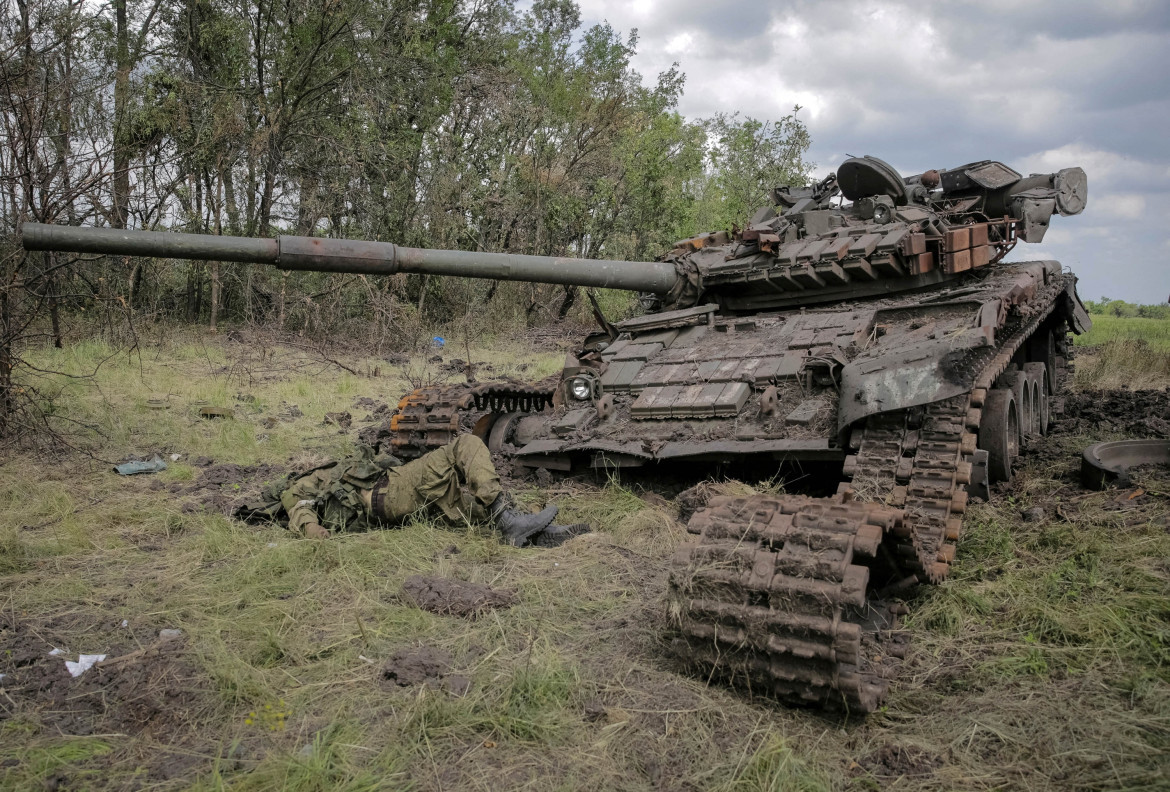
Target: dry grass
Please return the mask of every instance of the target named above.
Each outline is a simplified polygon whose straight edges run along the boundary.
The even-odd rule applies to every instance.
[[[1075,384],[1083,390],[1127,388],[1136,389],[1158,389],[1170,387],[1170,320],[1102,315],[1092,315],[1093,327],[1088,333],[1077,338]]]
[[[954,579],[910,602],[915,640],[906,671],[886,709],[860,722],[793,710],[679,675],[663,648],[665,574],[670,553],[685,537],[672,506],[614,482],[559,482],[525,497],[553,497],[569,519],[590,519],[598,532],[550,552],[507,548],[473,526],[455,530],[425,522],[322,542],[292,540],[277,527],[250,528],[216,514],[190,513],[169,492],[151,490],[152,477],[118,478],[102,463],[87,460],[9,459],[0,470],[0,643],[20,625],[77,653],[148,643],[163,628],[183,629],[182,658],[199,682],[173,703],[176,727],[161,729],[166,712],[152,714],[142,726],[84,735],[62,733],[42,703],[0,692],[0,786],[21,790],[64,781],[63,787],[274,790],[471,789],[723,790],[1166,789],[1170,724],[1168,513],[1166,476],[1143,479],[1144,497],[1118,500],[1117,492],[1085,495],[1069,482],[1083,438],[1070,438],[1029,464],[1011,490],[971,512]],[[322,424],[323,413],[348,408],[359,395],[393,399],[408,383],[410,367],[345,357],[346,366],[378,377],[354,376],[303,351],[184,340],[102,370],[98,389],[68,384],[59,403],[106,433],[101,450],[110,458],[159,450],[185,455],[155,480],[169,484],[199,477],[189,458],[204,454],[222,462],[283,464],[345,450],[349,438]],[[470,622],[420,611],[402,595],[402,580],[420,572],[518,590],[519,604]],[[465,697],[426,687],[399,688],[381,678],[381,665],[399,649],[423,644],[447,651],[471,684]],[[535,377],[557,368],[560,354],[511,346],[491,353],[500,372]],[[927,759],[921,773],[883,775],[871,758],[893,747]],[[233,421],[201,422],[187,405],[199,399],[238,406]],[[81,368],[103,350],[80,347],[55,354]],[[262,421],[295,403],[305,417],[267,429]],[[1046,520],[1023,523],[1021,509],[1044,504]],[[154,411],[145,400],[169,393],[171,409]],[[130,705],[109,700],[114,715]]]

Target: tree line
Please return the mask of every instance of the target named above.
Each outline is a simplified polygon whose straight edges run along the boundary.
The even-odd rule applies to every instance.
[[[573,0],[538,0],[525,9],[509,0],[150,0],[18,0],[0,5],[0,227],[0,419],[10,411],[23,348],[40,343],[63,344],[72,326],[124,339],[143,321],[248,322],[311,333],[362,332],[381,340],[409,338],[427,325],[454,320],[471,306],[503,323],[541,324],[582,310],[576,289],[401,275],[381,278],[277,271],[263,266],[27,253],[19,245],[18,226],[27,222],[249,236],[292,234],[391,241],[410,246],[636,260],[653,259],[679,238],[744,223],[771,186],[807,180],[809,134],[795,113],[770,122],[732,115],[689,121],[676,111],[686,79],[676,66],[647,81],[630,66],[639,40],[603,24],[585,28]]]
[[[575,290],[446,282],[422,276],[366,279],[266,271],[264,267],[126,259],[83,262],[23,253],[15,246],[17,225],[25,221],[255,236],[283,233],[386,240],[412,246],[642,260],[661,254],[675,239],[743,222],[770,187],[806,178],[808,134],[795,114],[770,123],[729,115],[689,121],[676,112],[685,77],[676,66],[647,83],[631,66],[638,39],[603,24],[583,30],[579,9],[571,0],[539,0],[523,11],[510,0],[116,0],[107,6],[71,0],[17,0],[0,11],[4,133],[11,144],[0,155],[0,207],[7,283],[19,282],[52,312],[115,301],[117,308],[190,321],[247,320],[297,327],[374,314],[388,319],[422,312],[440,322],[470,303],[505,299],[532,323],[565,316],[576,304]]]
[[[1122,318],[1147,318],[1161,320],[1170,320],[1170,304],[1136,304],[1103,296],[1098,300],[1084,300],[1085,305],[1090,314],[1097,315],[1104,315]]]

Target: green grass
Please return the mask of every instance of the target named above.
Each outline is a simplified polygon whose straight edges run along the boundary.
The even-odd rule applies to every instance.
[[[1170,387],[1170,320],[1093,314],[1093,327],[1086,334],[1076,337],[1075,384],[1082,389],[1149,388],[1156,389]]]
[[[171,726],[64,737],[45,708],[0,701],[0,788],[39,788],[58,775],[72,788],[240,790],[562,789],[631,790],[1033,790],[1166,788],[1170,742],[1170,579],[1165,476],[1142,479],[1146,500],[1117,503],[1115,493],[1084,494],[1067,483],[1085,438],[1065,439],[1058,461],[1031,462],[1005,496],[971,509],[955,575],[945,585],[917,593],[910,605],[913,648],[886,709],[861,722],[796,710],[680,675],[664,651],[665,577],[672,551],[687,537],[671,506],[619,481],[554,481],[546,491],[525,488],[524,500],[555,499],[567,519],[592,521],[597,533],[544,552],[505,547],[484,531],[418,520],[401,528],[311,542],[291,538],[279,528],[245,526],[217,514],[189,513],[172,493],[151,488],[199,479],[190,459],[206,454],[218,462],[296,464],[346,449],[350,440],[321,419],[364,395],[391,401],[427,368],[340,355],[356,376],[299,349],[187,338],[109,360],[93,383],[60,383],[57,405],[95,427],[98,457],[10,457],[0,467],[0,613],[80,652],[149,644],[163,627],[184,630],[183,659],[194,671],[193,693],[156,716]],[[441,575],[519,591],[519,604],[469,621],[420,612],[401,592],[411,574]],[[382,678],[381,667],[395,652],[423,644],[448,652],[470,686],[464,696],[426,687],[398,688]],[[495,365],[498,373],[534,378],[557,368],[561,354],[512,342],[501,350],[473,349],[473,359]],[[891,745],[936,757],[938,769],[922,777],[884,778],[865,772],[857,763]],[[159,476],[117,478],[104,460],[159,450],[184,456]],[[86,372],[110,350],[90,344],[40,354],[39,362]],[[204,421],[194,414],[199,400],[236,407],[232,420]],[[1067,518],[1024,523],[1022,509],[1059,502]],[[288,404],[297,404],[305,417],[265,425]],[[159,765],[180,762],[185,769],[172,779],[158,773]],[[147,407],[153,397],[169,397],[169,410]]]
[[[1170,353],[1170,320],[1135,317],[1118,317],[1105,314],[1092,314],[1093,326],[1087,333],[1076,338],[1076,345],[1086,347],[1103,345],[1109,342],[1125,340],[1138,340],[1143,341],[1156,351]]]

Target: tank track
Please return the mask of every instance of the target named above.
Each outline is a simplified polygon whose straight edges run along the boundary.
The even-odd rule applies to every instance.
[[[885,591],[900,590],[922,582],[941,583],[950,571],[967,506],[983,398],[1018,350],[1056,308],[1061,283],[1020,310],[1015,323],[998,344],[967,361],[975,386],[966,394],[920,407],[871,416],[853,438],[837,494],[829,499],[789,495],[717,498],[692,518],[687,529],[699,537],[676,552],[669,581],[670,618],[679,635],[671,643],[676,654],[695,671],[797,704],[822,705],[868,714],[882,704],[909,637],[896,631],[899,606],[867,599],[871,564],[883,566],[894,578]]]
[[[970,484],[980,415],[971,405],[972,398],[966,395],[915,409],[886,414],[869,421],[862,433],[858,453],[846,459],[844,474],[852,480],[841,485],[841,493],[860,500],[876,499],[905,512],[905,518],[894,532],[894,560],[899,571],[906,576],[899,585],[908,586],[918,582],[940,583],[947,575],[954,556],[968,497],[965,485]]]
[[[892,667],[890,660],[901,656],[905,637],[895,632],[896,614],[888,608],[867,604],[868,567],[854,562],[877,554],[884,535],[902,524],[903,512],[877,504],[783,495],[717,498],[693,518],[688,529],[699,534],[698,542],[683,547],[676,556],[670,582],[670,613],[681,634],[673,643],[674,650],[694,668],[756,691],[798,704],[841,705],[853,710],[873,711],[885,695]]]
[[[416,458],[451,442],[460,434],[469,431],[479,434],[473,421],[483,413],[490,414],[540,411],[552,405],[554,389],[504,382],[473,385],[436,386],[415,389],[400,400],[389,424],[389,443],[394,454],[407,459]]]

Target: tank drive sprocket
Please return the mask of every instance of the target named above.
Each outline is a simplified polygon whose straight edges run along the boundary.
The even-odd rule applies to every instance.
[[[459,434],[471,432],[487,442],[494,419],[505,414],[540,412],[552,406],[555,388],[508,382],[492,382],[473,385],[448,385],[417,388],[402,398],[389,422],[388,432],[389,449],[396,455],[406,459],[413,459],[453,441]]]

